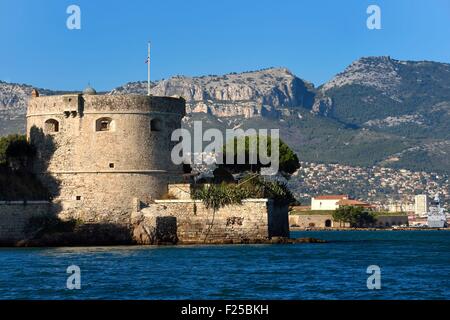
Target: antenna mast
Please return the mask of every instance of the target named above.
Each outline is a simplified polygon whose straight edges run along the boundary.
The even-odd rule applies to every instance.
[[[148,91],[147,95],[149,96],[151,95],[150,90],[151,90],[150,75],[150,42],[148,42],[148,54],[147,59],[148,75],[148,80],[147,87]]]

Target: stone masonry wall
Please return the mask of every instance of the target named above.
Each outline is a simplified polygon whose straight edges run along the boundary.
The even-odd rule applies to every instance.
[[[23,240],[25,236],[24,229],[31,217],[46,215],[50,212],[51,207],[51,203],[44,201],[31,201],[27,202],[19,201],[12,201],[10,202],[0,202],[0,245],[12,245],[18,241]]]
[[[173,196],[177,199],[181,199],[185,200],[187,199],[191,199],[192,190],[192,186],[189,184],[184,183],[180,184],[169,184],[168,187],[168,193]]]
[[[292,226],[303,228],[315,227],[316,228],[324,228],[325,226],[325,222],[328,220],[332,221],[331,222],[331,226],[334,227],[340,227],[339,222],[335,223],[332,219],[331,215],[320,214],[317,214],[313,215],[289,215],[289,225]]]
[[[142,173],[138,174],[126,173],[97,173],[94,178],[90,173],[79,173],[77,174],[55,174],[45,178],[50,180],[46,185],[54,185],[55,194],[59,195],[52,201],[61,208],[58,213],[59,217],[63,219],[68,219],[70,218],[79,219],[87,223],[102,223],[129,224],[133,207],[133,198],[138,197],[142,202],[147,203],[151,202],[153,196],[158,197],[164,193],[167,188],[167,182],[172,179],[176,180],[178,176],[173,176],[162,173]],[[52,184],[53,178],[57,178],[57,183]],[[160,190],[160,194],[155,192]],[[152,194],[149,190],[153,190]]]
[[[180,243],[236,243],[264,241],[271,237],[278,236],[289,237],[289,230],[288,223],[287,208],[276,208],[273,204],[273,202],[266,199],[249,199],[243,201],[242,205],[232,205],[221,208],[215,212],[211,209],[207,209],[201,201],[197,200],[157,200],[152,204],[136,213],[136,217],[152,219],[156,216],[169,216],[176,217],[177,223],[177,236]]]

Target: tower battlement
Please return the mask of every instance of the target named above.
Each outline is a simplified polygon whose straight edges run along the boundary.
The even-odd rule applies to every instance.
[[[184,98],[137,95],[132,94],[124,95],[95,95],[73,94],[65,94],[67,95],[45,96],[31,97],[27,111],[27,117],[36,115],[51,114],[63,116],[66,111],[76,111],[79,117],[86,113],[99,112],[115,112],[119,113],[134,112],[150,112],[173,113],[179,113],[184,115],[185,111],[185,103]]]

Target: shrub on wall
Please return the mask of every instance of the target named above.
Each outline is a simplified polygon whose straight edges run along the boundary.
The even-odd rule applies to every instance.
[[[277,181],[266,181],[256,174],[244,178],[242,182],[238,184],[229,184],[225,183],[208,185],[195,191],[193,195],[194,199],[202,200],[206,207],[216,210],[227,205],[238,204],[240,205],[244,199],[257,198],[268,198],[274,200],[277,205],[287,205],[296,201],[294,197],[286,185]]]
[[[196,199],[202,200],[206,207],[216,210],[227,205],[242,204],[242,200],[252,197],[251,191],[247,189],[234,184],[229,184],[224,183],[220,184],[205,186],[203,188],[199,189],[194,192],[193,198]]]

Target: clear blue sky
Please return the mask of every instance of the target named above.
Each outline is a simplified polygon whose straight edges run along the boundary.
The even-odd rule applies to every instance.
[[[250,1],[246,0],[167,0],[161,1],[115,0],[48,0],[42,1],[0,0],[0,79],[54,89],[80,90],[89,82],[98,90],[108,90],[129,81],[145,80],[147,75],[145,61],[147,39],[152,40],[152,79],[159,79],[181,74],[190,76],[245,71],[274,66],[285,66],[300,77],[320,85],[360,56],[387,55],[397,59],[450,62],[450,0],[444,0],[341,0],[311,0],[307,1],[293,0]],[[366,9],[369,4],[378,4],[382,11],[382,30],[367,30],[366,25]],[[66,25],[67,16],[66,9],[71,3],[81,7],[81,30],[67,30]]]

